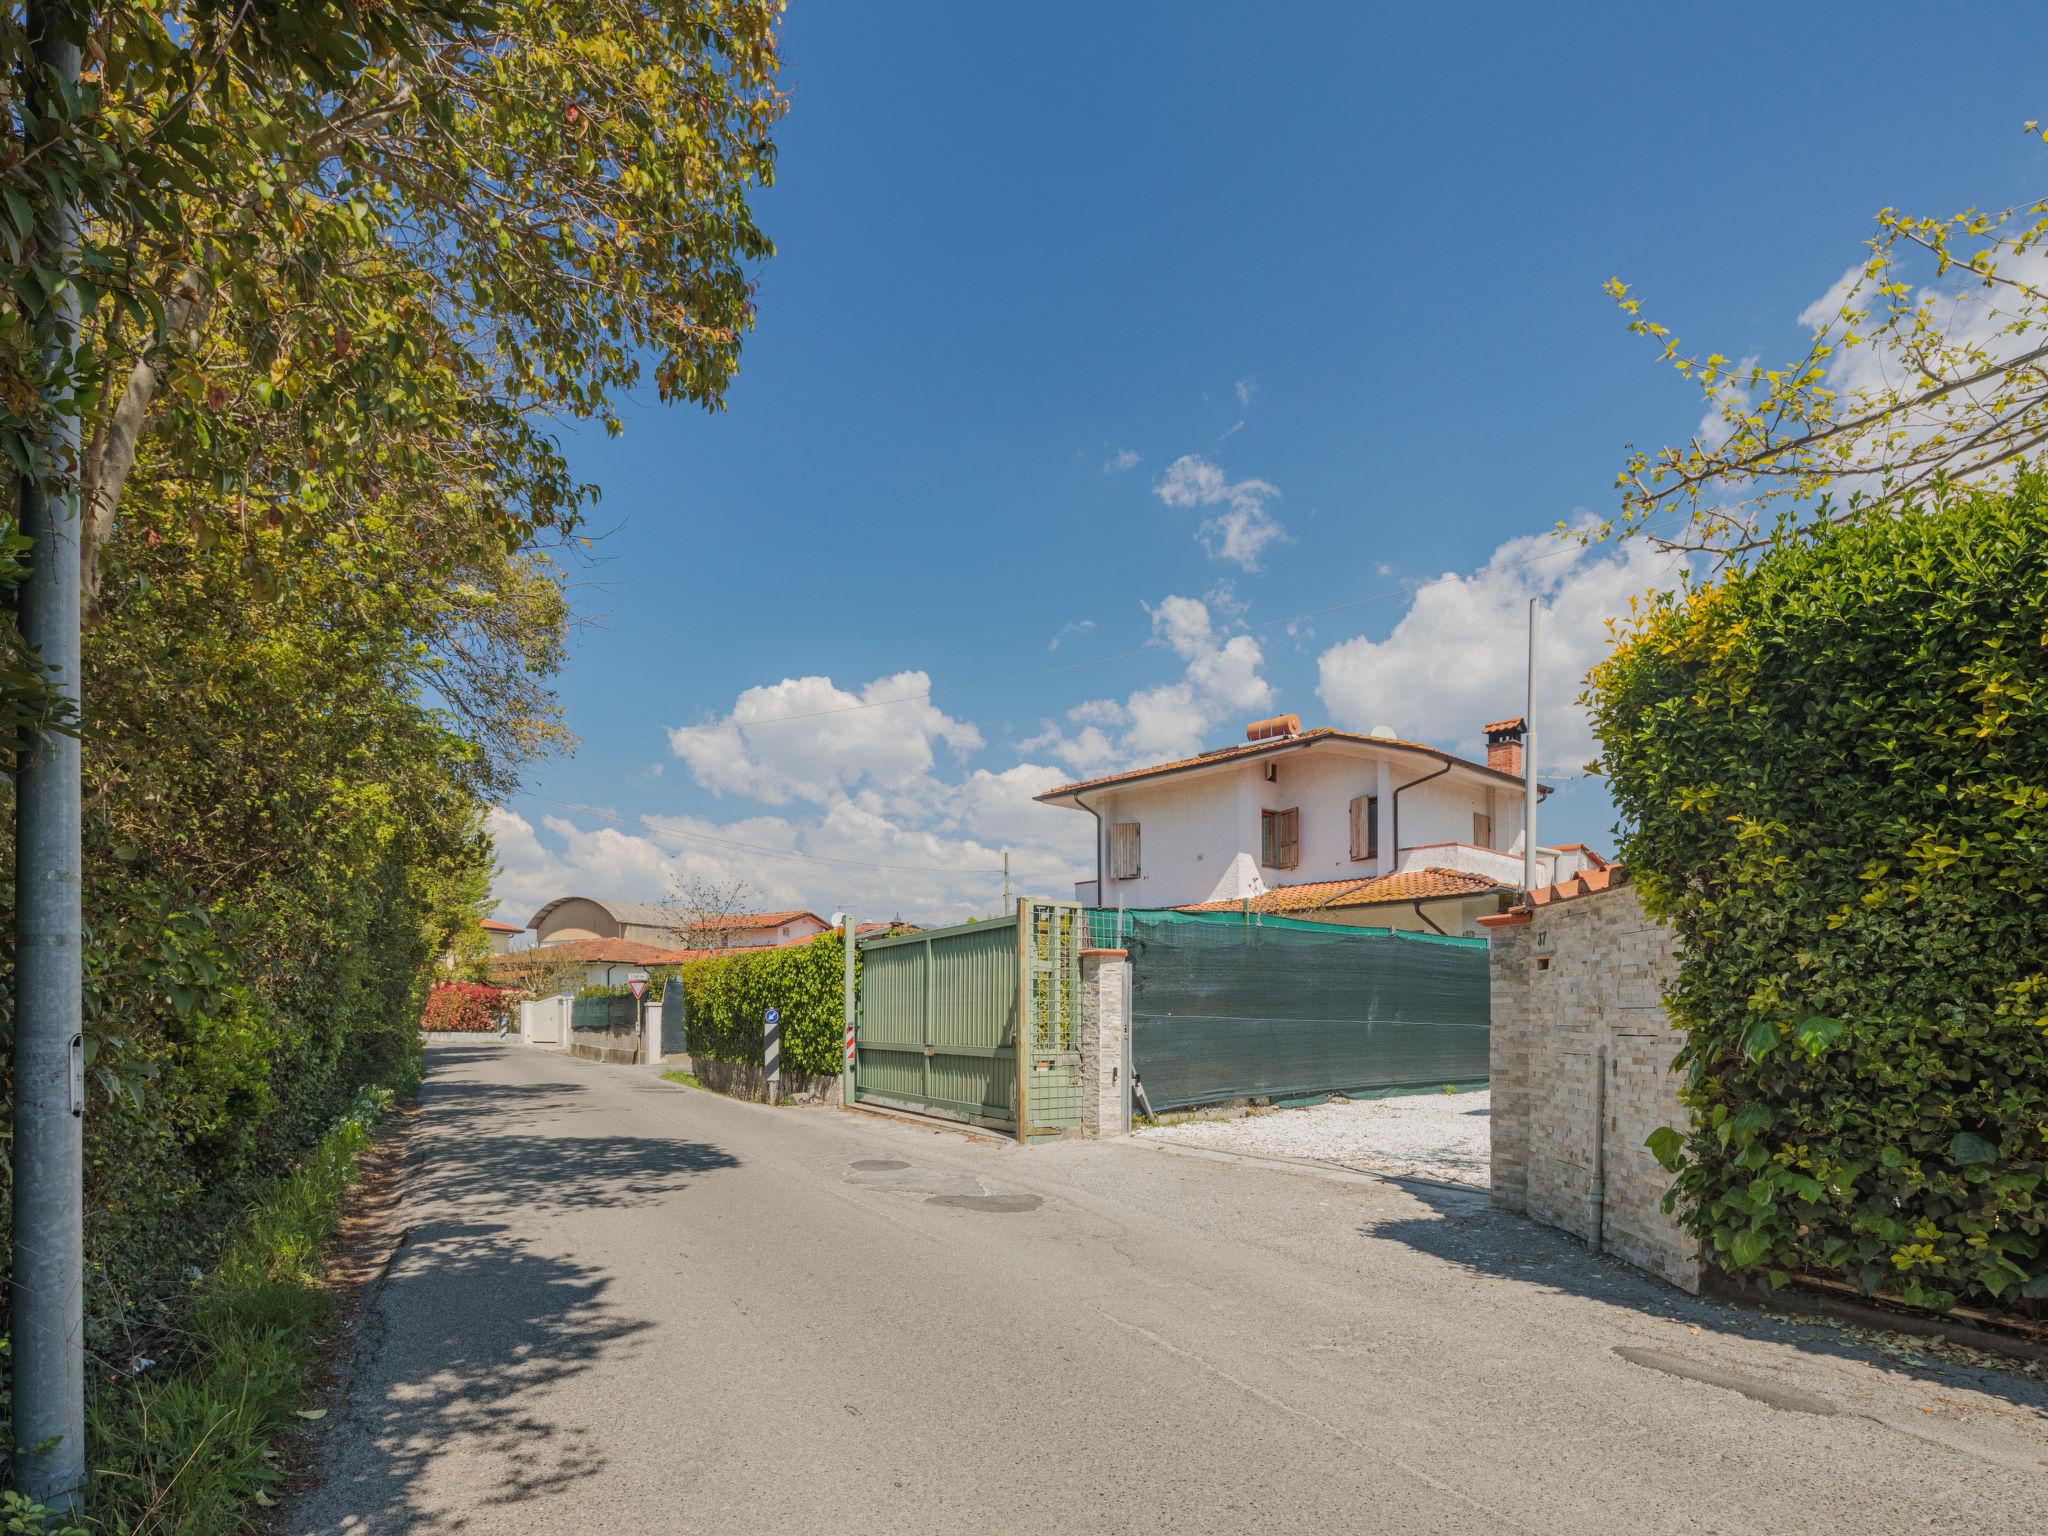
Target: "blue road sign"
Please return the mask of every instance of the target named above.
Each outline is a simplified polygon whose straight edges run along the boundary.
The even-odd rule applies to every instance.
[[[771,1007],[764,1010],[764,1023],[770,1025],[779,1023],[780,1015],[777,1009]]]

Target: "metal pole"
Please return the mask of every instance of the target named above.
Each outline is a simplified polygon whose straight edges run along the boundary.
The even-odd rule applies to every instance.
[[[1007,911],[1011,908],[1012,898],[1011,892],[1010,855],[1007,849],[1003,851],[1003,885],[1002,910]]]
[[[1608,1052],[1605,1044],[1598,1046],[1595,1055],[1594,1118],[1591,1182],[1591,1223],[1590,1246],[1595,1255],[1603,1252],[1604,1236],[1605,1179],[1605,1102]]]
[[[856,1083],[857,1057],[857,922],[849,911],[842,916],[842,928],[844,952],[843,981],[844,1049],[842,1075],[842,1105],[852,1107],[857,1101]]]
[[[1527,697],[1524,727],[1524,790],[1525,808],[1524,845],[1524,891],[1533,891],[1537,886],[1537,851],[1538,792],[1537,769],[1538,736],[1536,719],[1539,621],[1539,601],[1532,597],[1529,602],[1527,677]]]
[[[29,1498],[68,1512],[78,1509],[86,1476],[83,1393],[82,1196],[82,890],[80,746],[76,736],[43,729],[30,734],[17,768],[12,1294],[12,1403],[14,1483]],[[74,412],[71,356],[79,324],[78,290],[66,283],[36,317],[36,339],[46,377],[42,473],[25,475],[20,488],[20,525],[31,544],[28,576],[19,597],[20,629],[56,691],[75,706],[80,698],[79,426]],[[63,121],[48,99],[54,81],[76,87],[81,53],[67,7],[37,4],[27,12],[36,65],[27,86],[40,122]],[[76,265],[79,210],[66,200],[54,205],[37,244],[42,261],[66,272]]]

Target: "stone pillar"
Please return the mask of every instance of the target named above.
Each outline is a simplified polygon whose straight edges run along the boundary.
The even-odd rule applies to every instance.
[[[1533,930],[1526,915],[1481,920],[1488,929],[1490,986],[1491,1185],[1494,1202],[1516,1211],[1527,1209],[1530,1126],[1530,1055],[1528,994]]]
[[[662,1027],[663,1005],[656,1001],[648,1001],[643,1004],[641,1061],[645,1063],[658,1064],[662,1061]]]
[[[1129,962],[1124,949],[1084,949],[1081,953],[1081,1016],[1082,1134],[1090,1138],[1128,1133],[1129,1129],[1125,1051],[1129,1025],[1125,999]]]

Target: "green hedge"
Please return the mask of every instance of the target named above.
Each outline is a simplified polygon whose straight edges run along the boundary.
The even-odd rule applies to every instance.
[[[1793,536],[1706,587],[1654,602],[1592,676],[1590,700],[1623,830],[1621,849],[1651,911],[1673,923],[1683,946],[1670,1006],[1683,1031],[1689,1131],[1659,1133],[1651,1146],[1677,1173],[1676,1206],[1724,1267],[1781,1282],[1792,1272],[1822,1272],[1938,1310],[1967,1303],[2030,1310],[2048,1291],[2044,1153],[2048,1153],[2048,483],[2029,475],[2008,495],[1957,496],[1901,514]]]
[[[732,956],[688,962],[678,970],[686,1003],[688,1051],[693,1058],[756,1065],[762,1064],[764,1009],[775,1007],[781,1017],[783,1067],[815,1075],[835,1075],[842,1069],[844,942],[836,930],[799,945],[739,952]]]

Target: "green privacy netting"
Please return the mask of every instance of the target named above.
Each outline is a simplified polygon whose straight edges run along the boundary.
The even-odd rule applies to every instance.
[[[1486,941],[1378,928],[1349,928],[1273,917],[1099,910],[1089,912],[1091,940],[1098,947],[1125,947],[1132,962],[1132,1067],[1155,1111],[1241,1097],[1297,1098],[1336,1091],[1355,1093],[1483,1082],[1489,1075],[1489,985]]]

